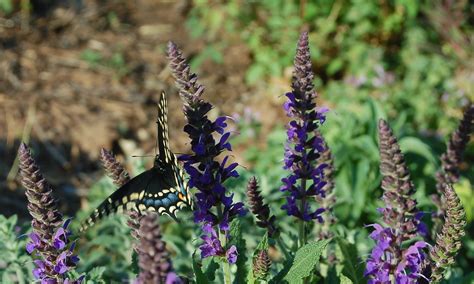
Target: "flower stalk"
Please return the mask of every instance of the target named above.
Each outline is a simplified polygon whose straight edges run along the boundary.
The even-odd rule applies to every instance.
[[[264,203],[263,198],[261,194],[257,180],[255,177],[251,177],[248,182],[247,187],[247,195],[248,203],[250,210],[255,216],[257,220],[256,224],[260,227],[266,229],[270,238],[278,234],[278,230],[275,224],[276,217],[274,215],[270,216],[270,209],[268,205]]]
[[[447,145],[446,152],[441,157],[441,168],[436,174],[436,184],[437,194],[432,195],[432,199],[437,208],[437,212],[433,214],[434,228],[434,234],[438,233],[441,230],[444,217],[448,208],[444,192],[446,183],[455,184],[459,179],[459,167],[462,161],[462,157],[469,139],[470,135],[474,130],[474,106],[472,103],[465,111],[462,119],[459,124],[458,128],[453,132]]]
[[[237,251],[235,246],[229,246],[230,231],[230,222],[235,218],[245,214],[242,202],[233,202],[233,194],[229,194],[224,184],[227,179],[239,177],[236,170],[237,163],[228,163],[229,156],[225,155],[221,162],[217,156],[226,151],[231,151],[231,145],[228,141],[230,134],[226,129],[226,117],[219,117],[214,120],[209,119],[208,114],[213,106],[201,98],[204,92],[204,86],[199,83],[196,74],[190,72],[190,68],[181,51],[175,44],[170,42],[168,46],[168,53],[169,65],[175,78],[180,96],[184,103],[183,110],[187,120],[187,124],[184,129],[191,141],[191,154],[182,155],[178,158],[183,161],[184,167],[190,178],[188,185],[197,189],[194,216],[195,223],[201,224],[204,233],[201,237],[204,242],[200,247],[201,257],[218,256],[223,259],[224,281],[230,283],[230,270],[229,265],[235,263],[237,259]]]
[[[298,218],[299,222],[299,228],[298,247],[303,246],[307,241],[307,231],[306,224],[315,219],[322,223],[323,221],[321,215],[324,210],[323,208],[311,209],[309,197],[324,196],[323,188],[325,185],[323,169],[328,165],[317,163],[321,153],[324,149],[320,137],[317,132],[318,128],[325,120],[325,109],[316,109],[315,100],[317,96],[312,81],[314,77],[312,70],[312,66],[309,48],[308,34],[303,31],[298,42],[296,54],[294,61],[294,70],[292,82],[292,91],[286,94],[287,100],[283,107],[291,120],[287,126],[287,141],[285,149],[285,163],[284,168],[290,172],[289,176],[282,179],[283,185],[280,190],[289,193],[286,204],[281,208],[286,210],[288,215]]]
[[[161,231],[158,222],[158,215],[151,212],[143,216],[140,221],[139,236],[140,243],[139,241],[138,251],[140,272],[136,282],[138,284],[156,284],[164,283],[169,284],[178,283],[182,283],[173,270],[173,267],[171,262],[169,253],[166,248],[166,244],[162,239]]]
[[[74,253],[75,243],[69,240],[71,233],[68,227],[70,223],[70,219],[63,222],[62,214],[59,212],[56,201],[53,196],[53,190],[51,186],[42,175],[39,168],[33,158],[29,149],[26,144],[22,143],[18,152],[21,181],[26,190],[26,194],[28,201],[28,209],[32,217],[32,225],[33,231],[29,236],[31,240],[26,247],[27,252],[34,256],[35,269],[33,271],[33,276],[43,283],[69,283],[78,284],[82,282],[84,275],[75,280],[68,279],[66,274],[74,268],[80,259]]]
[[[369,277],[369,283],[386,283],[390,282],[401,283],[418,283],[420,277],[424,278],[423,273],[426,257],[424,250],[427,245],[424,241],[417,241],[407,247],[406,242],[426,233],[420,221],[421,215],[416,212],[416,202],[412,197],[415,192],[404,158],[397,141],[386,121],[380,120],[378,125],[379,133],[380,165],[380,170],[383,177],[382,183],[384,207],[377,210],[382,214],[384,226],[377,224],[369,225],[375,229],[369,236],[377,242],[368,259],[364,275]]]
[[[443,194],[446,204],[446,213],[443,226],[440,232],[436,237],[436,243],[430,250],[430,256],[432,261],[431,266],[431,280],[436,283],[441,281],[444,273],[447,268],[455,262],[455,258],[461,247],[461,239],[465,234],[466,218],[464,209],[458,197],[453,188],[449,183],[444,183]]]

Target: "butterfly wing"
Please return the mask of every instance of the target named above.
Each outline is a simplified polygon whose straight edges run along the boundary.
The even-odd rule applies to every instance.
[[[167,117],[168,113],[167,101],[166,96],[164,92],[162,92],[160,98],[158,105],[157,132],[157,137],[158,149],[161,160],[162,158],[166,162],[171,162],[174,156],[174,155],[170,150],[169,140],[168,121]]]
[[[137,201],[137,207],[140,212],[147,211],[155,211],[161,214],[169,215],[174,218],[177,211],[186,206],[189,205],[188,195],[183,193],[178,182],[174,176],[175,173],[172,168],[168,163],[168,168],[161,168],[161,172],[158,174],[154,174],[147,186],[144,193],[143,198]]]
[[[184,178],[184,173],[178,163],[175,155],[170,151],[167,118],[167,101],[164,92],[162,92],[158,106],[158,117],[157,122],[158,130],[157,139],[159,154],[156,158],[153,168],[144,172],[131,180],[117,190],[104,201],[90,216],[83,224],[81,228],[81,232],[91,226],[98,220],[106,216],[121,210],[137,210],[142,213],[146,211],[155,211],[161,214],[166,214],[174,218],[176,211],[186,206],[191,206],[191,198],[187,184]]]
[[[118,211],[129,210],[136,210],[138,202],[145,196],[145,190],[151,181],[154,174],[154,170],[150,169],[135,177],[118,189],[99,205],[88,218],[82,224],[80,231],[84,231],[93,225],[102,218]]]

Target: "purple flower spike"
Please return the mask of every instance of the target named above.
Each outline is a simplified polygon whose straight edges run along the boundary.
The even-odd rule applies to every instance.
[[[380,120],[379,125],[379,137],[381,162],[380,167],[383,178],[382,182],[384,207],[377,210],[383,215],[384,226],[377,224],[369,225],[375,229],[370,236],[376,243],[366,263],[366,269],[364,275],[369,278],[368,283],[390,283],[394,279],[396,283],[419,283],[420,278],[426,278],[422,274],[426,265],[426,254],[424,250],[427,245],[425,241],[418,241],[407,248],[404,244],[416,237],[420,237],[425,233],[420,221],[422,214],[416,211],[416,202],[412,196],[416,191],[410,179],[408,170],[396,139],[386,121]]]
[[[188,185],[197,189],[194,216],[195,222],[202,224],[205,234],[201,237],[204,242],[200,247],[202,258],[218,255],[225,256],[226,251],[230,251],[226,261],[232,264],[236,260],[237,254],[232,247],[227,247],[229,236],[229,224],[234,218],[246,214],[242,202],[234,202],[233,196],[224,185],[225,181],[239,176],[236,170],[238,164],[228,162],[229,156],[224,156],[222,160],[217,157],[226,151],[231,151],[232,147],[229,141],[230,133],[227,129],[226,117],[219,117],[213,121],[208,117],[208,113],[212,109],[212,105],[201,98],[204,92],[204,87],[198,81],[197,75],[190,72],[190,68],[181,52],[175,44],[170,42],[168,46],[168,54],[169,64],[176,81],[180,96],[184,103],[184,113],[187,119],[187,124],[184,129],[191,141],[191,149],[193,153],[180,156],[184,168],[190,177]],[[225,234],[225,238],[218,238]]]
[[[79,259],[75,256],[73,252],[75,245],[70,243],[68,238],[71,234],[68,229],[71,219],[64,221],[61,214],[58,209],[52,193],[52,188],[41,174],[26,144],[22,143],[18,151],[20,164],[20,169],[22,184],[26,189],[26,193],[28,200],[28,210],[33,218],[32,222],[33,232],[29,236],[31,240],[26,246],[27,252],[33,255],[35,267],[33,271],[34,277],[42,283],[62,283],[67,279],[65,274],[75,267]],[[68,280],[75,284],[83,280]]]
[[[311,221],[315,219],[322,222],[321,214],[324,210],[311,208],[309,201],[317,196],[324,197],[324,172],[325,164],[317,164],[322,151],[324,151],[323,142],[318,132],[318,128],[325,119],[326,108],[317,108],[314,101],[317,95],[312,82],[313,76],[308,40],[308,35],[305,31],[300,37],[294,62],[295,68],[292,81],[292,91],[286,94],[287,100],[284,105],[284,109],[291,120],[287,126],[287,143],[285,147],[284,168],[290,172],[289,176],[282,179],[283,185],[280,190],[289,193],[286,204],[281,208],[286,210],[288,215],[293,216],[304,221]]]

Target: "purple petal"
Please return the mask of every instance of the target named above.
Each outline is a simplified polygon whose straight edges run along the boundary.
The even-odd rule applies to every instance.
[[[226,255],[227,261],[231,264],[235,264],[237,260],[238,254],[237,249],[235,245],[233,245],[226,251]]]

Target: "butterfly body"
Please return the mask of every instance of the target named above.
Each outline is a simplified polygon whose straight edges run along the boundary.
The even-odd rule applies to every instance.
[[[98,220],[106,216],[116,212],[135,210],[141,213],[149,211],[155,211],[161,214],[168,215],[175,219],[176,212],[186,206],[191,206],[191,197],[184,176],[184,172],[179,165],[176,156],[169,150],[167,119],[167,107],[165,95],[162,93],[158,109],[158,146],[159,154],[155,156],[154,164],[152,168],[138,175],[126,183],[104,200],[83,224],[80,231],[83,231],[94,224]]]

